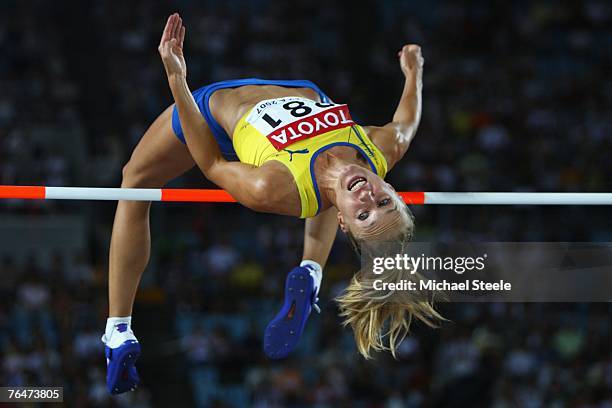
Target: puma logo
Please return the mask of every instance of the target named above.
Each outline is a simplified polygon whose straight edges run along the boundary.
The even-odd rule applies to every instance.
[[[308,154],[309,152],[310,151],[306,148],[304,149],[292,151],[288,149],[283,149],[283,151],[285,151],[289,153],[290,155],[290,163],[292,160],[293,154]]]

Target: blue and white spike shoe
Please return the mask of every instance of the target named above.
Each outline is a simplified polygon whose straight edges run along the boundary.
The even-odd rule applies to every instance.
[[[102,341],[105,345],[105,353],[107,364],[107,375],[106,380],[109,393],[114,394],[120,394],[129,391],[135,390],[138,386],[140,379],[135,367],[135,363],[141,352],[141,348],[131,329],[126,323],[121,323],[116,325],[109,338],[107,338],[106,334],[102,336]]]
[[[320,278],[317,283],[312,275],[314,269],[307,265],[294,268],[286,278],[284,303],[282,309],[266,327],[264,337],[264,352],[270,359],[279,359],[287,357],[296,347],[303,332],[307,321],[313,309],[320,313],[320,309],[317,304]]]

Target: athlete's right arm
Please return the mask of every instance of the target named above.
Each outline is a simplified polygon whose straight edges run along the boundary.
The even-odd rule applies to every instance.
[[[169,17],[158,48],[161,57],[165,68],[169,84],[181,122],[187,147],[195,162],[206,175],[216,162],[223,158],[216,142],[212,136],[207,134],[208,127],[199,110],[186,81],[186,65],[183,53],[183,47],[185,28],[179,15],[175,13]]]
[[[160,42],[159,49],[178,112],[186,142],[187,147],[193,159],[208,179],[231,194],[238,202],[256,211],[284,213],[284,208],[277,208],[278,204],[273,201],[273,192],[268,190],[271,175],[268,169],[237,162],[229,162],[223,157],[216,141],[200,112],[186,82],[186,66],[183,54],[183,43],[185,31],[181,18],[175,13],[169,17]]]

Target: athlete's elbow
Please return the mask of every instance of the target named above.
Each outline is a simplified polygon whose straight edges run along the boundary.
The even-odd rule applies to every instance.
[[[418,122],[416,116],[412,115],[397,115],[393,117],[393,121],[392,123],[397,133],[402,134],[411,133],[413,129],[414,129]]]
[[[270,180],[266,177],[258,177],[251,181],[248,191],[248,196],[245,204],[252,210],[260,212],[267,212],[270,207],[270,200],[272,197],[272,186]]]
[[[198,167],[206,179],[213,182],[214,183],[216,178],[215,173],[212,169],[212,166],[206,166],[198,164]]]
[[[198,158],[195,161],[198,167],[204,175],[206,179],[214,183],[219,184],[218,182],[223,173],[223,169],[218,166],[216,161],[210,160],[206,160]]]
[[[395,129],[397,136],[397,140],[400,141],[400,144],[409,144],[415,136],[418,126],[418,122],[414,121],[407,121],[405,122],[401,122],[397,123]]]

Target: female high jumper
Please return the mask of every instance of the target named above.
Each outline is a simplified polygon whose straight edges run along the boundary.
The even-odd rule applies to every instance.
[[[357,125],[351,118],[347,105],[334,103],[312,82],[305,80],[277,80],[243,79],[218,82],[191,92],[186,81],[187,71],[183,51],[185,28],[179,15],[174,13],[168,19],[158,48],[175,103],[164,111],[147,130],[123,170],[122,188],[158,188],[197,165],[208,179],[231,194],[241,204],[256,211],[306,218],[303,262],[287,276],[283,309],[267,326],[264,337],[264,351],[271,358],[284,358],[294,349],[317,298],[324,266],[339,225],[355,248],[367,240],[409,241],[414,227],[410,211],[392,187],[383,180],[388,171],[404,156],[416,132],[420,120],[423,59],[418,45],[406,45],[397,53],[405,81],[400,101],[391,122],[382,127]],[[134,364],[140,353],[140,346],[131,328],[131,316],[136,290],[150,256],[149,203],[119,201],[115,217],[109,255],[109,316],[103,338],[107,363],[107,385],[110,393],[121,393],[135,388],[139,380]],[[338,301],[346,323],[352,326],[359,352],[368,358],[371,349],[395,351],[397,340],[407,331],[409,319],[413,316],[426,321],[436,315],[428,303],[402,304],[371,301],[357,274]],[[389,335],[389,346],[383,345],[383,337]],[[390,324],[383,334],[385,323]]]

